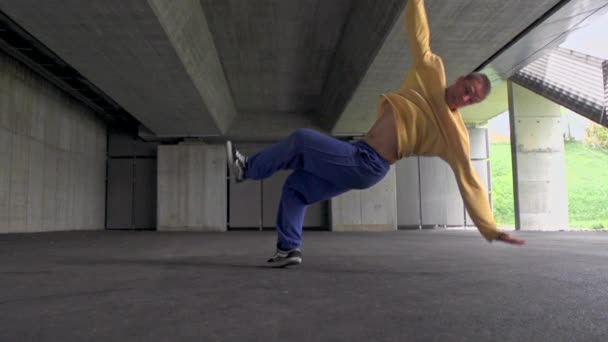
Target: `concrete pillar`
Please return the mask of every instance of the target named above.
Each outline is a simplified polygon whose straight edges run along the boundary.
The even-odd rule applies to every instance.
[[[470,155],[471,161],[479,178],[488,192],[488,199],[493,207],[490,165],[490,155],[488,131],[486,127],[469,127],[468,129],[470,145]],[[465,225],[468,226],[476,226],[475,225],[467,210],[465,208]]]
[[[331,223],[333,231],[392,231],[397,230],[397,213],[396,176],[395,167],[391,167],[389,172],[382,181],[371,188],[363,190],[353,190],[336,197],[331,200]]]
[[[158,186],[157,190],[158,206],[158,231],[176,231],[180,230],[195,231],[226,231],[227,214],[227,164],[224,145],[188,144],[162,145],[158,147]]]
[[[568,203],[565,164],[564,144],[560,122],[561,117],[560,106],[520,86],[509,82],[509,104],[511,119],[511,126],[514,172],[514,188],[516,223],[517,228],[523,230],[560,230],[568,227]]]

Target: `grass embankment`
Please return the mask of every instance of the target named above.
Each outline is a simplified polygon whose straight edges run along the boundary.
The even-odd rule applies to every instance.
[[[566,155],[566,167],[569,208],[569,226],[573,228],[608,228],[608,153],[600,150],[591,148],[579,142],[565,143]],[[514,206],[513,198],[511,152],[509,144],[491,144],[492,187],[494,206],[494,213],[499,226],[514,226]]]

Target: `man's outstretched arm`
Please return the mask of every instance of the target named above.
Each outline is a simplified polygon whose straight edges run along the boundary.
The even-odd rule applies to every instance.
[[[428,53],[430,53],[430,33],[427,16],[424,3],[424,0],[408,0],[406,7],[406,13],[405,17],[408,36],[410,42],[411,52],[414,61],[417,61],[421,59]]]
[[[506,243],[520,245],[525,243],[525,240],[517,239],[497,229],[493,214],[490,205],[486,189],[480,181],[474,168],[469,159],[465,162],[459,163],[452,166],[465,206],[478,229],[483,236],[489,241],[498,240]]]

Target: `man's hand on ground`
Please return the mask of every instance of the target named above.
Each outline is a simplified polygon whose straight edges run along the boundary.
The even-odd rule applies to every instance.
[[[518,239],[513,237],[508,234],[503,232],[496,240],[504,242],[510,244],[518,245],[522,245],[525,244],[525,240],[521,239]]]

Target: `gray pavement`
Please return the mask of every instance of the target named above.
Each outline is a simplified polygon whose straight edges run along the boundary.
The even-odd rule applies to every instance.
[[[524,248],[487,243],[474,231],[425,230],[384,233],[349,233],[305,232],[304,261],[300,267],[288,269],[271,269],[264,267],[264,262],[273,252],[274,232],[182,233],[134,232],[79,232],[18,235],[0,235],[0,341],[608,341],[608,232],[517,233],[529,241]]]

